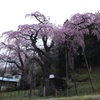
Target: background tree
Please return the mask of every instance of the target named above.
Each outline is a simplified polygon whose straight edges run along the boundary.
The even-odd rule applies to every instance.
[[[0,56],[2,60],[8,63],[12,63],[13,64],[19,69],[22,71],[22,77],[23,75],[26,79],[23,81],[27,81],[23,83],[29,84],[26,82],[30,82],[26,80],[30,79],[27,77],[29,72],[29,67],[28,67],[31,63],[30,64],[32,55],[33,54],[30,55],[29,51],[28,53],[26,49],[27,49],[26,45],[24,43],[26,42],[21,39],[20,41],[20,38],[16,37],[18,38],[14,37],[13,36],[13,39],[11,35],[16,34],[16,32],[10,31],[11,32],[7,32],[3,34],[8,35],[4,44],[2,41],[0,48],[1,46],[1,50],[4,50],[1,52],[1,56]],[[10,52],[10,53],[8,56],[8,52]],[[10,33],[12,34],[9,34]]]

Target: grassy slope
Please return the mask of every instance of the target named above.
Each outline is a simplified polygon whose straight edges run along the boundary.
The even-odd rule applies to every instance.
[[[93,68],[91,72],[92,79],[95,90],[95,93],[93,93],[89,79],[89,77],[86,69],[85,68],[81,69],[79,69],[75,70],[76,79],[77,79],[78,92],[78,96],[74,96],[76,95],[74,85],[75,84],[71,81],[69,81],[69,96],[71,97],[66,97],[65,95],[65,91],[62,91],[58,92],[58,94],[57,98],[52,98],[52,96],[50,97],[43,98],[39,97],[36,95],[38,91],[36,90],[37,91],[35,95],[34,93],[35,97],[34,95],[34,100],[96,100],[100,100],[100,94],[99,96],[100,90],[100,75],[99,77],[100,73],[100,68],[98,67],[94,68]],[[33,99],[31,99],[24,97],[23,100],[33,100]],[[19,100],[19,97],[17,96],[15,96],[14,100]],[[8,100],[6,99],[10,96],[7,97],[7,95],[5,95],[3,100]],[[13,91],[13,96],[16,95],[16,91],[15,93],[15,95],[14,92]],[[89,95],[91,94],[96,94],[94,95]],[[25,92],[21,93],[24,94],[24,93]]]
[[[93,95],[89,95],[79,96],[67,97],[60,97],[62,98],[58,97],[60,98],[54,98],[44,99],[40,99],[41,100],[100,100],[100,94],[97,94]],[[38,100],[39,100],[39,99],[38,99]]]
[[[100,75],[99,77],[100,73],[100,68],[98,67],[94,67],[93,69],[92,67],[91,73],[93,84],[93,85],[95,89],[95,93],[93,93],[89,78],[89,76],[86,68],[80,68],[75,70],[75,74],[77,81],[78,92],[78,96],[76,96],[74,85],[74,82],[70,81],[69,82],[69,96],[71,97],[64,97],[65,95],[65,91],[61,92],[58,92],[58,98],[51,98],[53,97],[49,98],[46,98],[46,100],[100,100],[100,94],[99,96],[100,90]],[[45,100],[41,98],[40,100]]]
[[[50,98],[45,100],[100,100],[100,67],[94,67],[93,69],[92,67],[91,73],[93,84],[93,85],[95,89],[95,93],[94,94],[90,83],[89,76],[87,72],[87,69],[85,68],[80,68],[76,70],[75,71],[76,78],[77,80],[78,92],[78,96],[74,96],[76,95],[75,91],[74,84],[73,82],[69,81],[69,96],[71,97],[60,97],[60,96],[57,98]],[[61,96],[63,96],[62,94]]]
[[[88,94],[93,93],[89,78],[89,76],[87,72],[87,69],[83,68],[84,69],[78,69],[75,71],[76,75],[78,89],[78,93],[81,95],[82,94]],[[95,87],[95,92],[100,92],[100,68],[99,67],[95,67],[97,68],[93,68],[91,71],[91,73],[94,89]],[[70,82],[69,81],[70,89],[69,88],[70,95],[74,95],[75,94],[74,83]]]

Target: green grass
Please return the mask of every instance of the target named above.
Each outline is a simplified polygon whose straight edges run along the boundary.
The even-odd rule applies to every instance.
[[[66,97],[53,98],[50,98],[46,99],[48,98],[44,99],[39,99],[42,100],[100,100],[100,94],[96,94],[94,95],[90,95],[78,96]],[[38,100],[38,99],[37,98],[37,100]]]
[[[75,74],[77,82],[78,92],[80,95],[83,94],[88,94],[93,93],[93,92],[89,78],[89,76],[86,68],[82,68],[84,69],[81,68],[79,70],[78,68],[75,72]],[[98,67],[94,67],[91,72],[92,79],[94,88],[95,88],[95,92],[100,92],[100,76],[99,78],[100,72],[100,68]],[[70,91],[70,95],[75,95],[75,91],[74,84],[73,82],[69,82],[70,86],[69,93]]]
[[[54,95],[52,99],[52,96],[46,97],[47,98],[39,97],[38,94],[40,88],[35,89],[33,98],[30,98],[26,96],[25,95],[29,93],[29,90],[25,91],[21,91],[20,94],[18,91],[12,92],[12,98],[11,100],[20,100],[20,95],[22,95],[23,99],[21,100],[100,100],[100,94],[91,95],[89,94],[94,94],[91,86],[88,74],[86,69],[84,67],[83,69],[79,69],[75,70],[75,74],[77,82],[78,92],[78,96],[74,96],[76,95],[74,85],[74,81],[73,83],[70,79],[68,83],[69,92],[69,96],[71,97],[66,97],[65,93],[67,92],[63,91],[59,91],[57,96],[55,99]],[[92,69],[91,73],[94,89],[95,87],[95,93],[100,93],[100,69],[99,67],[96,67]],[[8,99],[10,95],[9,96],[10,92],[9,93],[7,92],[8,93],[3,93],[2,97],[3,99],[1,100],[8,100],[10,99]]]
[[[87,95],[79,96],[65,97],[50,97],[42,98],[44,97],[39,98],[41,97],[36,98],[32,97],[34,98],[27,98],[29,97],[25,98],[25,97],[21,100],[100,100],[100,94],[93,94],[91,95]],[[18,97],[15,98],[14,96],[11,100],[20,100],[20,98]],[[10,100],[6,98],[4,99],[4,98],[2,100]]]

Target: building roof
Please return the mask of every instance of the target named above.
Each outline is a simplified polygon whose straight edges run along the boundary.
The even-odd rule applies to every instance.
[[[12,82],[18,82],[18,80],[16,79],[9,78],[1,77],[0,76],[0,81]]]
[[[55,78],[54,74],[50,74],[49,77],[50,78]]]

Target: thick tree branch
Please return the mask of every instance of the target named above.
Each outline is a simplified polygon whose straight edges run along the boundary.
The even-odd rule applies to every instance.
[[[12,63],[16,65],[17,67],[18,68],[22,70],[24,69],[20,66],[18,64],[16,61],[9,59],[6,60],[2,58],[0,58],[0,60],[3,60],[5,62]]]

